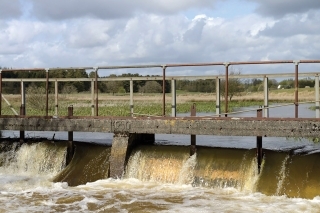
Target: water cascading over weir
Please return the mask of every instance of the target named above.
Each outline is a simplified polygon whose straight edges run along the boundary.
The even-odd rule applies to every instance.
[[[117,134],[113,142],[116,146],[118,151],[112,151],[113,147],[98,144],[79,142],[75,142],[75,151],[71,161],[66,165],[67,143],[61,142],[23,143],[25,144],[1,142],[0,168],[8,173],[21,172],[35,174],[46,174],[51,176],[53,182],[67,182],[70,187],[111,177],[116,178],[134,178],[144,181],[154,181],[162,183],[187,184],[197,187],[224,188],[232,187],[242,191],[259,192],[269,195],[284,195],[292,197],[312,198],[319,195],[320,187],[319,177],[320,173],[318,163],[320,159],[319,153],[296,153],[291,150],[284,151],[264,150],[264,157],[261,167],[260,173],[258,173],[256,153],[255,149],[220,148],[198,146],[195,154],[191,156],[189,146],[158,145],[152,144],[152,136],[148,135],[130,139],[125,135]],[[138,140],[146,142],[141,144]]]

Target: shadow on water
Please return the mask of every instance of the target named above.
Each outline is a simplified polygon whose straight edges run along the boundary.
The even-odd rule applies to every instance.
[[[69,186],[75,186],[89,182],[92,182],[97,180],[102,179],[108,178],[110,152],[111,148],[109,147],[96,144],[82,143],[78,142],[75,146],[75,152],[70,164],[65,167],[53,180],[55,182],[67,182]]]

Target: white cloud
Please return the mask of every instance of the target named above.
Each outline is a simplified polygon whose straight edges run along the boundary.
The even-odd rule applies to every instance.
[[[0,20],[0,66],[19,67],[58,67],[139,64],[187,63],[229,61],[300,59],[315,59],[320,58],[320,29],[318,24],[320,20],[320,11],[314,9],[307,12],[289,13],[278,18],[262,16],[258,14],[251,14],[243,15],[232,18],[214,16],[214,9],[211,14],[199,13],[190,18],[181,12],[187,9],[207,6],[211,8],[212,4],[209,0],[197,1],[193,0],[185,1],[180,0],[170,4],[166,1],[153,1],[140,6],[142,0],[136,1],[133,6],[132,1],[124,1],[123,5],[117,4],[107,7],[111,1],[103,1],[95,0],[89,5],[88,1],[77,0],[78,7],[74,7],[75,1],[65,1],[49,2],[47,6],[41,1],[29,1],[34,3],[35,16],[29,17],[21,16],[17,18],[9,18]],[[211,72],[217,68],[208,68],[188,69],[180,68],[170,72],[183,73],[195,75],[201,72]],[[39,12],[40,8],[44,9],[43,14]],[[112,13],[106,14],[111,10],[114,14],[112,19]],[[43,15],[47,19],[40,19]],[[61,6],[61,10],[55,9]],[[246,73],[246,67],[242,68]]]

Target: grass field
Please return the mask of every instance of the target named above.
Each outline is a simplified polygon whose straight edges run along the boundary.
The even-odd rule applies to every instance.
[[[212,93],[188,93],[180,91],[176,94],[177,109],[177,113],[188,113],[192,104],[196,103],[197,112],[202,112],[215,113],[216,107],[216,94]],[[119,94],[113,95],[111,94],[101,93],[98,95],[99,105],[99,116],[130,116],[130,98],[129,94]],[[75,116],[90,116],[92,112],[92,98],[90,93],[78,93],[76,94],[59,94],[58,109],[58,115],[63,116],[67,115],[67,107],[73,105]],[[158,116],[162,115],[162,93],[152,94],[146,94],[135,93],[133,97],[134,101],[134,112],[137,116],[142,115],[153,115]],[[251,93],[242,93],[241,96],[234,96],[229,103],[229,112],[241,107],[263,105],[264,96],[263,92],[253,92]],[[26,96],[26,115],[45,115],[45,103],[46,98],[44,94],[38,95],[31,94]],[[273,90],[269,91],[269,103],[294,103],[295,93],[295,89],[282,89],[278,90]],[[299,90],[299,102],[307,102],[315,100],[315,93],[313,88],[304,88]],[[14,108],[18,114],[21,103],[21,96],[17,95],[3,94],[13,108]],[[2,115],[13,115],[14,113],[6,102],[2,99]],[[54,95],[49,95],[49,115],[55,115],[55,106]],[[171,93],[166,94],[166,114],[171,115]],[[224,112],[224,97],[221,95],[221,111]]]

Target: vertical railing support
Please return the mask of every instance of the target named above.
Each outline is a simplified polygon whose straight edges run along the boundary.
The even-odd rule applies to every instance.
[[[257,163],[258,173],[260,173],[262,160],[263,158],[262,141],[262,136],[257,136],[256,138],[257,154]],[[262,109],[258,109],[257,112],[257,117],[260,118],[262,117]]]
[[[299,103],[298,96],[298,68],[300,61],[298,60],[296,61],[294,61],[295,67],[295,118],[298,118],[298,107]]]
[[[58,116],[58,82],[56,78],[55,83],[55,116]]]
[[[172,110],[171,117],[176,117],[176,80],[172,79],[171,82],[171,86],[172,102]]]
[[[319,100],[320,102],[319,97],[319,75],[316,75],[315,78],[315,101],[316,111],[315,109],[316,113],[316,118],[320,118],[320,109],[319,104],[320,106]]]
[[[95,110],[95,116],[98,116],[98,68],[94,68],[95,72],[95,93],[96,97]]]
[[[191,141],[190,152],[190,156],[194,155],[196,152],[196,135],[191,135]],[[191,116],[196,116],[196,107],[195,102],[191,107]]]
[[[133,97],[133,81],[131,78],[130,83],[130,113],[132,117],[134,116],[134,112]]]
[[[68,140],[67,149],[66,164],[68,165],[70,163],[74,153],[74,149],[75,145],[74,147],[73,135],[73,131],[68,131]],[[72,105],[68,107],[68,118],[71,118],[73,115],[73,107]]]
[[[94,116],[95,114],[95,83],[94,79],[92,79],[91,84],[91,115]]]
[[[227,117],[228,113],[228,96],[229,80],[229,70],[228,72],[229,63],[227,62],[224,63],[225,67],[225,117]]]
[[[269,107],[268,109],[269,105],[268,107],[269,94],[268,81],[268,77],[265,76],[264,79],[264,108],[263,113],[264,111],[264,117],[269,117]]]
[[[217,76],[216,81],[216,115],[220,117],[220,112],[221,114],[220,109],[220,80]]]
[[[26,104],[25,97],[25,86],[23,81],[21,81],[21,102],[20,111],[20,115],[23,116],[26,114],[26,109],[25,102]],[[25,139],[25,131],[20,131],[20,143],[23,143]]]
[[[163,101],[162,112],[162,116],[165,116],[166,113],[165,110],[166,112],[165,107],[166,103],[165,98],[165,93],[166,89],[165,85],[166,73],[166,66],[164,65],[162,66],[163,72],[163,82],[162,86],[163,90]]]
[[[46,73],[46,116],[48,116],[49,100],[49,69],[47,69],[49,68],[45,69]]]

